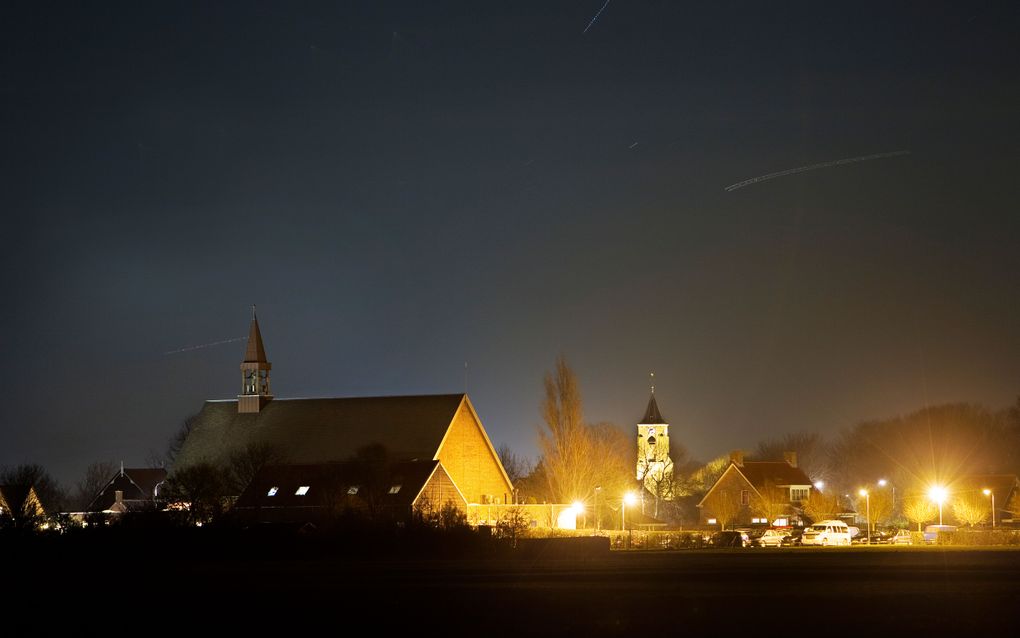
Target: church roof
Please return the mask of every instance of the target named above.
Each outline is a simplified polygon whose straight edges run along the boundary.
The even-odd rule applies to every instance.
[[[253,312],[244,360],[245,363],[253,363],[257,362],[266,363],[267,359],[257,318]]]
[[[655,398],[654,391],[650,397],[644,417],[639,423],[648,425],[667,424],[660,413]]]
[[[448,429],[462,403],[468,399],[462,394],[343,398],[274,399],[258,412],[239,414],[236,400],[206,401],[174,465],[183,467],[204,461],[223,463],[232,451],[243,448],[249,443],[268,443],[291,463],[323,463],[348,459],[360,449],[371,444],[382,444],[393,459],[434,459]]]

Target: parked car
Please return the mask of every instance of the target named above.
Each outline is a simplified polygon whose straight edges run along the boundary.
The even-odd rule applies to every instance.
[[[838,546],[849,546],[851,542],[850,528],[844,521],[832,519],[819,522],[812,525],[804,531],[801,541],[803,545]]]
[[[710,543],[712,547],[719,548],[744,547],[748,546],[749,538],[746,532],[736,531],[720,531],[712,535]]]
[[[908,545],[912,544],[912,538],[910,530],[900,529],[890,538],[889,543],[895,545]]]
[[[933,544],[937,541],[939,532],[955,532],[958,527],[951,525],[928,525],[925,529],[923,534],[924,540],[926,544]]]
[[[873,545],[882,544],[888,544],[892,536],[892,533],[886,530],[875,530],[870,533],[870,536],[866,531],[860,533],[852,538],[852,542],[855,544],[869,544]]]
[[[789,534],[785,530],[773,529],[768,529],[763,532],[761,536],[757,539],[757,546],[764,547],[780,547],[792,544]]]

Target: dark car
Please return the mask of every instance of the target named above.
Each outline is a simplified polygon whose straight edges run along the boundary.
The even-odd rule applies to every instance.
[[[746,546],[749,540],[746,532],[734,531],[721,531],[713,534],[710,541],[710,545],[715,548],[729,548],[734,547],[741,548]]]

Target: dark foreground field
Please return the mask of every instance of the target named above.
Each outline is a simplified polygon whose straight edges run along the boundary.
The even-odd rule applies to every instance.
[[[7,604],[41,595],[58,598],[63,608],[127,619],[168,610],[167,622],[193,621],[208,611],[235,629],[264,629],[282,622],[309,630],[327,621],[331,633],[386,635],[397,629],[444,628],[444,635],[636,635],[635,630],[658,635],[750,635],[837,636],[860,632],[876,636],[991,635],[1020,627],[1020,551],[1004,549],[874,548],[613,553],[596,559],[356,560],[341,557],[268,559],[256,555],[246,558],[163,559],[157,546],[149,552],[134,550],[130,555],[62,556],[57,566],[42,560],[36,573],[6,579]]]

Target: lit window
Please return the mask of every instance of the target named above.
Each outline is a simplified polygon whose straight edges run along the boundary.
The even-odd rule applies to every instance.
[[[807,499],[809,492],[809,488],[791,488],[790,492],[791,494],[791,501],[802,501]]]
[[[712,525],[717,524],[717,519],[715,518],[711,518],[707,519],[707,524],[708,524]]]
[[[278,487],[273,486],[269,489],[267,493],[267,496],[271,497],[276,495],[278,491]]]
[[[306,495],[308,492],[310,488],[309,486],[300,486],[295,493],[295,495],[302,496]]]
[[[352,486],[348,489],[347,494],[350,495],[357,495],[359,490],[359,486]]]
[[[390,494],[397,494],[400,490],[402,486],[402,485],[397,484],[399,485],[395,485],[391,486],[388,492]]]

